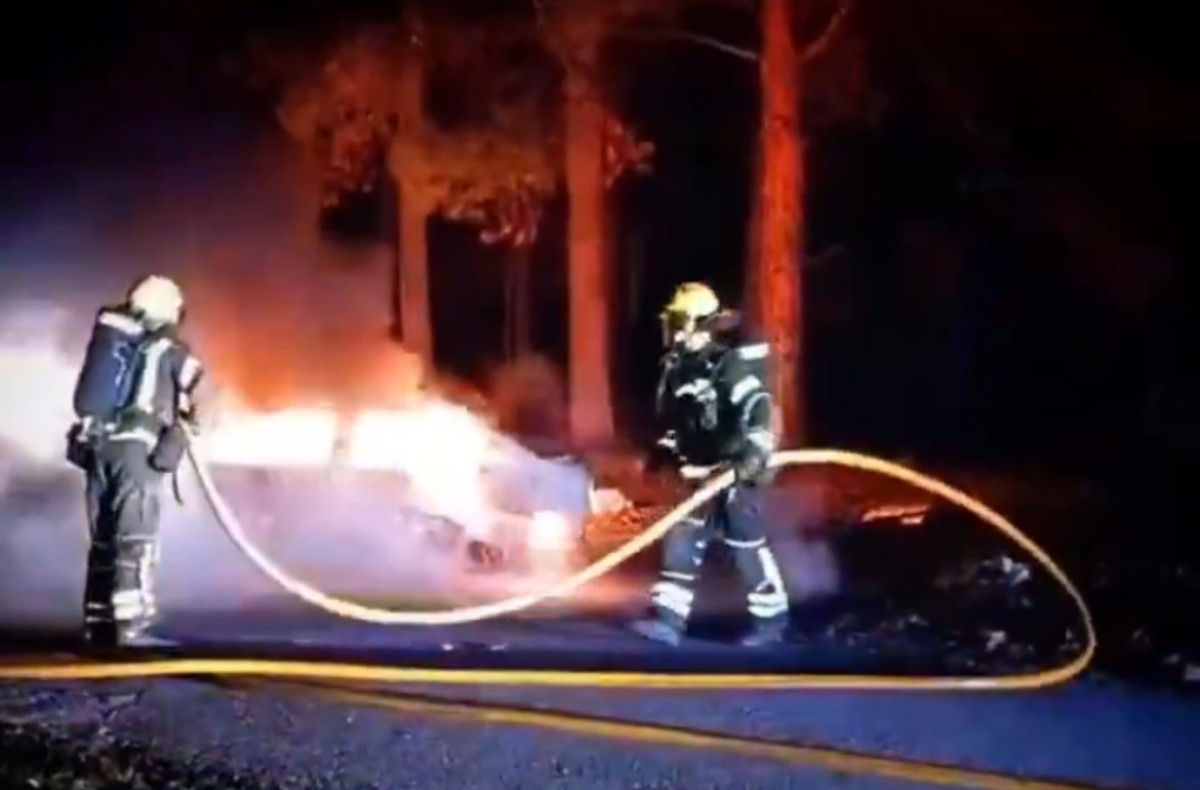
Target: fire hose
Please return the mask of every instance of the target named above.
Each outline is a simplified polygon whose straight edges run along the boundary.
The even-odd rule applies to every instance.
[[[1062,683],[1084,672],[1094,656],[1098,644],[1092,615],[1079,589],[1048,553],[1001,514],[962,491],[938,479],[876,457],[835,449],[780,450],[771,457],[769,467],[833,465],[880,474],[909,484],[967,510],[1025,550],[1061,587],[1077,608],[1084,631],[1084,644],[1078,656],[1059,667],[1005,676],[909,676],[810,674],[806,675],[670,674],[649,672],[482,670],[465,670],[259,659],[176,659],[114,663],[19,666],[0,666],[0,678],[103,678],[182,674],[248,674],[382,682],[679,688],[804,688],[898,690],[1010,690],[1036,688]],[[518,595],[499,601],[437,611],[393,610],[373,607],[332,596],[290,575],[252,542],[218,489],[192,441],[186,454],[206,500],[223,531],[258,570],[294,597],[337,617],[383,625],[430,626],[465,624],[516,614],[549,600],[567,597],[662,539],[676,524],[735,482],[731,470],[715,477],[641,533],[578,572],[535,593]]]

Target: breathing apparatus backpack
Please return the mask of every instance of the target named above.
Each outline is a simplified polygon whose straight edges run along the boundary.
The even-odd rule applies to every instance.
[[[764,386],[769,386],[773,363],[773,353],[770,344],[754,333],[748,332],[742,324],[740,314],[729,312],[724,316],[721,324],[714,333],[729,350],[731,357],[735,357],[739,366],[745,375],[754,375]],[[724,361],[732,361],[727,357]]]
[[[744,371],[748,374],[755,375],[764,386],[769,386],[771,369],[771,348],[766,342],[744,342],[732,348],[737,357]]]
[[[132,403],[140,365],[146,348],[156,335],[147,331],[141,322],[125,311],[105,307],[99,311],[76,383],[73,398],[73,407],[78,420],[68,432],[67,459],[74,465],[85,469],[89,466],[96,442],[105,427],[112,424]]]

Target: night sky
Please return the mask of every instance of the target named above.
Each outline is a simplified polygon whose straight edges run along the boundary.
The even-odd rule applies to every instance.
[[[888,451],[1072,460],[1091,458],[1099,449],[1147,442],[1142,405],[1155,382],[1195,382],[1182,332],[1189,327],[1195,272],[1189,265],[1190,152],[1198,129],[1193,87],[1184,80],[1185,26],[1143,4],[991,0],[963,9],[948,0],[860,1],[851,31],[863,57],[842,48],[811,73],[809,168],[808,374],[817,441]],[[25,2],[12,6],[3,35],[5,108],[0,273],[33,266],[21,231],[55,213],[78,184],[120,180],[133,215],[157,194],[187,192],[185,203],[234,201],[203,174],[274,165],[239,163],[250,149],[283,158],[291,145],[273,122],[271,95],[250,90],[220,65],[252,36],[284,28],[319,30],[390,12],[394,4],[272,0],[250,4],[139,0],[71,8]],[[619,190],[617,253],[625,297],[617,347],[644,350],[636,359],[620,359],[617,392],[631,425],[648,395],[657,308],[678,279],[707,278],[735,300],[739,296],[757,106],[755,66],[687,43],[621,42],[620,105],[632,122],[659,145],[655,173]],[[434,295],[440,362],[467,377],[498,361],[501,313],[499,265],[495,251],[481,250],[467,231],[439,225],[433,229]],[[562,239],[552,219],[537,251],[540,309],[536,345],[561,360]],[[753,18],[737,10],[698,14],[688,26],[753,48]],[[162,250],[189,233],[178,218],[157,225]],[[817,30],[827,6],[818,3],[806,27]],[[70,252],[83,266],[87,245]],[[455,291],[470,279],[473,295]]]

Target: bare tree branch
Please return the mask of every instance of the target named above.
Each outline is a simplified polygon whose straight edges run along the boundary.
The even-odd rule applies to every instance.
[[[666,39],[672,39],[690,42],[704,47],[719,51],[746,61],[755,62],[759,61],[759,55],[752,50],[727,43],[715,38],[691,32],[661,28],[648,29],[644,28],[627,28],[618,32],[622,35]]]
[[[730,55],[749,62],[759,62],[760,55],[752,49],[737,46],[712,37],[688,31],[659,28],[629,28],[619,31],[622,35],[650,37],[685,41]],[[840,4],[819,36],[803,50],[802,57],[805,62],[811,61],[825,54],[832,46],[844,28],[847,20],[854,6],[854,0],[844,0]]]
[[[729,55],[748,62],[758,62],[761,56],[752,49],[738,46],[713,37],[689,31],[658,27],[651,28],[639,27],[619,27],[612,30],[615,35],[685,41]],[[821,34],[802,51],[802,59],[806,62],[819,58],[830,49],[842,31],[854,5],[854,0],[842,0]],[[543,0],[531,0],[539,26],[552,37],[550,15]]]
[[[854,0],[843,0],[836,11],[831,17],[823,32],[803,51],[802,57],[805,62],[813,61],[827,52],[840,33],[854,5]]]

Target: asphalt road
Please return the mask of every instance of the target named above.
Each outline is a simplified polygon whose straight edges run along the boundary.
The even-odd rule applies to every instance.
[[[71,686],[51,708],[62,712],[85,704],[93,692],[138,695],[104,720],[109,735],[166,759],[300,787],[326,788],[554,787],[573,788],[742,788],[882,787],[915,786],[1019,787],[1010,780],[962,774],[939,775],[927,766],[866,762],[824,752],[776,754],[758,744],[682,740],[676,735],[532,716],[527,711],[551,711],[949,765],[966,769],[1103,787],[1192,788],[1200,768],[1200,706],[1180,692],[1142,688],[1090,676],[1060,688],[1022,693],[706,692],[468,687],[408,688],[357,687],[357,695],[327,697],[325,690],[239,680],[223,686],[177,679]],[[726,645],[694,643],[679,651],[642,642],[607,623],[567,621],[501,623],[441,629],[401,629],[346,623],[286,605],[271,612],[232,612],[173,618],[161,631],[182,640],[184,654],[339,658],[373,662],[493,665],[507,654],[523,660],[549,655],[554,666],[573,653],[612,668],[803,669],[804,646],[796,642],[756,658]],[[427,701],[393,698],[397,691],[506,709],[430,709]],[[504,643],[504,652],[485,649]]]
[[[689,638],[680,649],[645,640],[628,631],[617,612],[607,617],[552,617],[491,621],[456,626],[388,627],[347,621],[296,609],[279,609],[268,615],[243,613],[230,618],[212,614],[176,618],[157,631],[178,644],[187,655],[236,656],[268,656],[288,659],[339,658],[413,666],[476,669],[504,669],[750,673],[844,673],[933,674],[936,668],[912,645],[866,650],[819,632],[809,637],[798,631],[787,644],[756,650],[740,650],[733,641],[740,632],[738,620],[710,620],[706,633]]]
[[[373,695],[316,698],[314,690],[257,685],[231,689],[189,679],[59,686],[4,685],[0,722],[22,719],[70,733],[74,750],[107,740],[221,777],[212,786],[232,790],[239,775],[260,786],[330,788],[560,787],[565,788],[738,788],[893,787],[899,774],[923,787],[940,778],[927,767],[861,761],[821,752],[781,754],[753,744],[667,736],[661,732],[569,724],[510,711],[448,710]],[[1059,689],[1012,694],[956,694],[781,692],[665,692],[467,687],[408,690],[471,701],[580,714],[964,766],[968,768],[1111,787],[1192,788],[1200,771],[1200,711],[1194,698],[1091,677]],[[182,523],[168,547],[163,598],[192,614],[171,617],[162,629],[193,652],[337,657],[445,664],[536,658],[557,665],[570,653],[575,660],[666,668],[774,670],[776,662],[807,671],[893,669],[902,657],[852,640],[816,645],[803,640],[755,658],[719,645],[691,645],[680,654],[624,636],[611,624],[593,620],[409,631],[339,623],[295,606],[265,607],[270,591],[210,528],[186,533]],[[7,523],[6,546],[29,564],[17,566],[0,606],[9,622],[66,622],[77,617],[80,549],[63,530],[72,520],[44,521]],[[311,556],[326,562],[335,548],[355,564],[355,581],[368,575],[361,558],[379,559],[380,545],[352,541],[344,529],[339,542],[312,536]],[[1005,779],[942,774],[942,786],[1016,787]],[[393,583],[407,547],[395,545],[380,579]],[[37,648],[11,632],[0,637],[9,651]],[[284,549],[305,535],[279,537]],[[1036,594],[1039,614],[1053,600]],[[1068,612],[1057,633],[1073,625]]]
[[[312,699],[276,690],[232,691],[184,681],[164,681],[148,685],[130,684],[102,687],[113,699],[140,692],[135,702],[93,705],[92,721],[103,719],[104,736],[116,743],[142,745],[162,760],[184,764],[203,763],[207,772],[278,787],[347,788],[629,788],[806,788],[828,786],[833,774],[828,770],[772,760],[731,760],[727,753],[680,747],[646,745],[549,731],[541,728],[449,720],[420,713],[405,713],[361,705]],[[836,780],[839,787],[889,787],[902,785],[854,777]],[[85,706],[79,691],[58,699],[61,709]],[[86,714],[76,713],[76,728]]]
[[[549,706],[569,712],[767,739],[816,744],[1020,774],[1127,787],[1193,787],[1200,757],[1193,746],[1200,737],[1200,707],[1195,700],[1089,678],[1061,689],[1013,694],[964,694],[740,692],[658,692],[465,688],[417,689],[457,699],[536,708]],[[243,615],[218,622],[178,619],[177,632],[195,646],[206,640],[211,650],[290,653],[303,656],[323,654],[437,666],[528,666],[759,672],[921,672],[905,664],[903,655],[848,643],[824,644],[804,641],[802,632],[789,644],[767,651],[744,651],[719,642],[692,640],[682,651],[651,644],[629,635],[613,622],[581,621],[573,618],[475,624],[437,629],[400,629],[350,623],[289,606],[259,620]],[[792,766],[721,758],[691,756],[702,766],[701,773],[677,773],[668,752],[642,744],[631,750],[649,762],[645,768],[620,745],[604,747],[605,760],[577,751],[584,744],[574,736],[574,747],[548,753],[571,764],[582,786],[710,787],[813,787]],[[547,762],[525,751],[527,734],[512,732],[512,747],[502,740],[492,743],[497,755],[509,754],[510,768],[496,765],[496,777],[512,772],[514,764]],[[464,728],[451,742],[494,738],[487,727]],[[540,783],[548,777],[527,776],[523,781]],[[626,766],[612,775],[603,767]],[[614,747],[625,759],[610,758]],[[401,718],[416,721],[411,711]]]
[[[27,684],[3,686],[0,722],[20,716],[19,705],[40,699],[41,710],[24,714],[45,726],[70,728],[88,744],[104,739],[151,753],[154,758],[271,787],[386,788],[478,787],[483,788],[737,788],[1037,787],[979,771],[1089,786],[1190,789],[1200,765],[1194,746],[1200,733],[1195,701],[1090,679],[1054,690],[1004,695],[787,692],[670,692],[469,688],[413,688],[400,692],[471,702],[469,709],[430,708],[427,700],[362,693],[330,698],[306,688],[238,681],[222,686],[190,679],[44,686],[34,695]],[[687,739],[663,730],[639,730],[511,712],[512,706],[529,711],[554,711],[840,750],[773,753],[757,744]],[[957,766],[967,772],[939,772],[921,761]],[[887,756],[873,763],[840,752]]]

